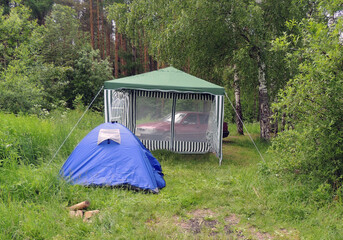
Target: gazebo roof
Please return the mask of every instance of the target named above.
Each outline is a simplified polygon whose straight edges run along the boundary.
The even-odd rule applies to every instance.
[[[106,89],[129,89],[157,91],[168,91],[185,92],[202,93],[206,93],[214,95],[224,95],[225,91],[223,87],[217,85],[206,81],[186,73],[177,69],[173,67],[168,67],[163,69],[162,69],[137,75],[106,81],[104,85]]]

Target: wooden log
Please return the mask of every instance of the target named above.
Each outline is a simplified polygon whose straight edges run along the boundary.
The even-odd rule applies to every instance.
[[[87,222],[88,222],[93,215],[94,217],[94,215],[99,213],[101,211],[97,210],[92,210],[94,211],[86,211],[84,214],[84,220],[82,221]]]
[[[82,218],[83,217],[83,213],[82,210],[78,210],[74,211],[75,210],[69,212],[70,217],[78,217]]]
[[[83,213],[82,210],[77,210],[75,216],[75,217],[79,217],[82,218],[83,217]]]
[[[89,201],[85,201],[81,202],[70,207],[69,206],[69,210],[81,210],[86,208],[89,207],[90,203]]]

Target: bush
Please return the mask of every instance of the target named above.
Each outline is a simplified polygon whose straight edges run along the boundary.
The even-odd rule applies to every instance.
[[[286,87],[279,95],[279,102],[273,106],[280,113],[286,115],[294,128],[279,135],[273,142],[271,149],[276,158],[271,167],[276,171],[282,173],[288,172],[298,174],[304,174],[310,179],[314,179],[321,184],[329,183],[335,189],[340,188],[343,182],[343,130],[342,126],[343,118],[343,85],[342,78],[343,46],[341,40],[342,18],[329,25],[322,17],[330,12],[319,12],[321,15],[314,19],[305,20],[297,25],[300,35],[296,38],[290,36],[290,39],[302,39],[302,41],[288,42],[289,46],[295,47],[288,51],[287,56],[292,64],[297,63],[297,75],[289,81]],[[285,37],[278,40],[281,45],[288,41]]]

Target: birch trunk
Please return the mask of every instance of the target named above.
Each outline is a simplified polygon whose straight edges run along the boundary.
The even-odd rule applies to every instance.
[[[265,140],[269,140],[270,138],[270,112],[268,94],[267,87],[267,83],[265,74],[266,68],[264,61],[261,58],[260,53],[258,53],[257,56],[258,67],[259,89],[259,101],[260,123],[260,137]]]
[[[235,107],[236,113],[235,117],[236,121],[237,129],[238,134],[243,135],[244,135],[243,129],[243,125],[242,120],[243,119],[242,115],[242,111],[240,99],[240,80],[237,71],[237,67],[235,63],[234,68],[234,87],[235,103]]]

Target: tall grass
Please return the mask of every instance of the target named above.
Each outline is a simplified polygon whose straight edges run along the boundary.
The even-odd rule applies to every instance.
[[[296,179],[285,179],[268,172],[248,136],[230,136],[223,141],[223,164],[219,167],[218,160],[213,154],[197,155],[182,155],[164,151],[154,151],[154,155],[161,163],[167,185],[158,195],[147,194],[116,188],[89,188],[69,185],[59,177],[58,172],[64,161],[81,139],[93,128],[103,121],[102,115],[89,112],[80,123],[51,164],[47,165],[58,148],[81,115],[82,111],[57,112],[45,119],[40,119],[30,116],[18,116],[0,113],[1,120],[0,131],[2,135],[1,142],[2,166],[0,170],[0,239],[207,239],[211,238],[220,239],[260,239],[254,232],[258,231],[260,235],[267,231],[275,239],[342,239],[343,233],[341,220],[343,213],[341,199],[331,199],[325,190],[314,189],[310,183]],[[84,223],[81,219],[69,217],[66,207],[87,199],[91,201],[91,209],[100,209],[100,214],[90,223]],[[248,129],[267,162],[274,157],[265,152],[270,144],[258,140],[258,126],[251,124]],[[196,224],[195,210],[203,210],[197,232],[193,229]],[[238,223],[227,222],[233,215],[239,219]],[[214,227],[206,226],[211,221],[215,223]],[[236,130],[230,128],[232,135]]]
[[[14,160],[23,164],[31,164],[38,165],[49,160],[56,152],[60,145],[66,138],[82,114],[82,110],[68,111],[56,111],[46,118],[40,119],[35,116],[25,115],[27,116],[19,116],[11,114],[0,113],[0,159],[7,159]],[[69,138],[61,150],[60,155],[63,159],[67,156],[81,139],[93,128],[103,121],[101,115],[97,113],[89,112],[87,118],[83,119]]]

